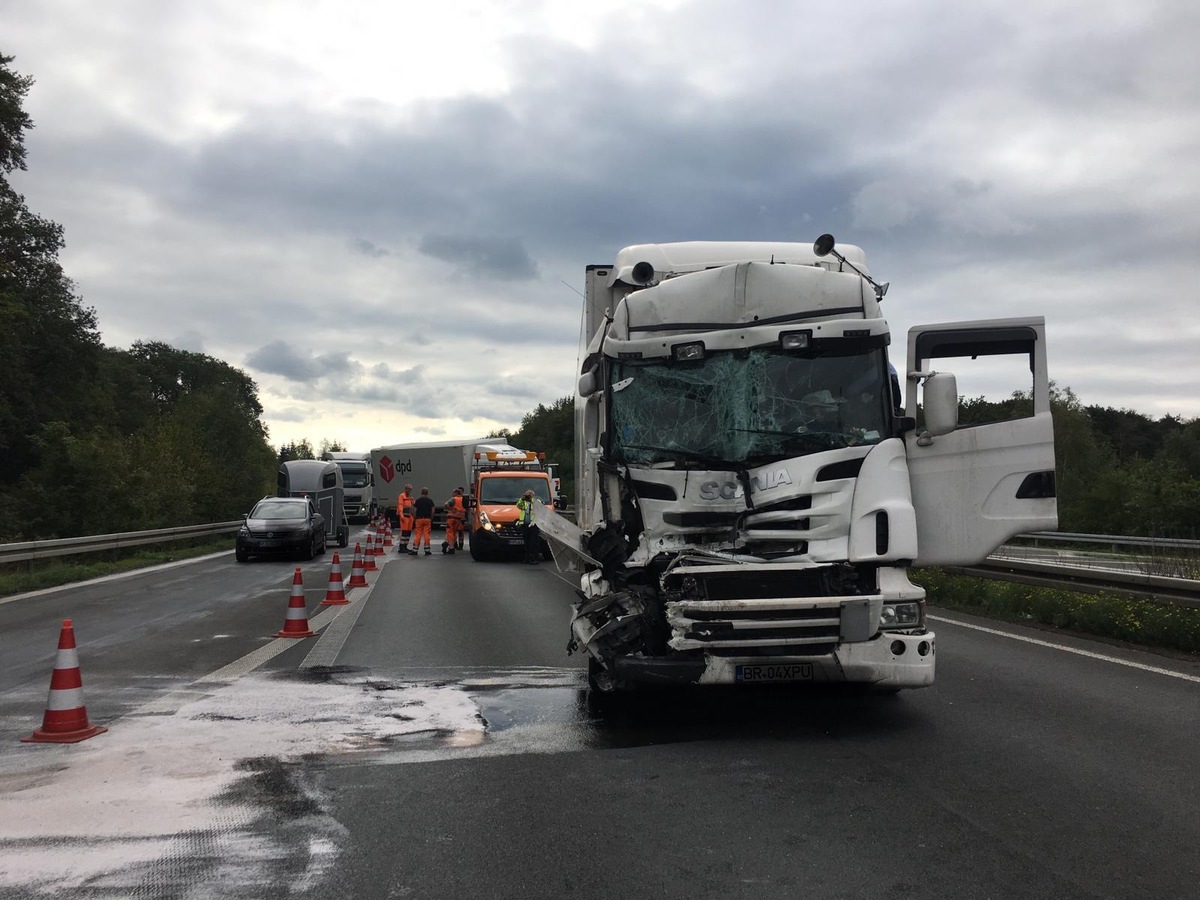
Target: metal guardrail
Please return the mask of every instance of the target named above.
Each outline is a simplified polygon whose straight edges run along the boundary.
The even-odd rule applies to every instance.
[[[940,567],[945,572],[1067,590],[1109,593],[1200,609],[1200,581],[1134,572],[1125,572],[1089,567],[1078,567],[1046,562],[990,557],[986,561],[976,566],[954,567],[950,566]]]
[[[169,528],[137,532],[129,532],[51,540],[32,541],[0,545],[0,564],[22,562],[54,557],[83,554],[234,532],[243,524],[241,520],[230,522]]]
[[[1070,590],[1104,591],[1196,608],[1200,608],[1200,581],[1141,572],[1067,564],[1040,559],[1017,559],[1000,552],[977,566],[941,567],[947,572]],[[53,540],[35,541],[0,545],[0,564],[118,549],[233,532],[243,524],[239,521]],[[1025,540],[1158,548],[1200,551],[1200,541],[1128,536],[1040,532],[1017,536]],[[573,520],[573,510],[568,507],[567,514]]]
[[[1195,540],[1134,536],[1083,534],[1058,532],[1035,532],[1016,536],[1020,539],[1041,539],[1064,543],[1088,543],[1115,546],[1158,547],[1162,548],[1200,550],[1200,540]]]

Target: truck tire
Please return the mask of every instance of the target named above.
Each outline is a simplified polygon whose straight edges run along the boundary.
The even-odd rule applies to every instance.
[[[588,663],[588,682],[587,703],[589,710],[595,713],[601,713],[613,710],[625,701],[628,686],[614,681],[604,670],[602,666],[593,658],[589,656]]]
[[[473,536],[469,541],[469,548],[472,559],[476,561],[485,561],[487,558],[487,554],[480,545],[480,541],[477,541]]]

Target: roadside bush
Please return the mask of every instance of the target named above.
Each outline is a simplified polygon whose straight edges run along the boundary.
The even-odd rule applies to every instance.
[[[1090,594],[968,576],[952,575],[934,567],[912,572],[914,582],[925,587],[930,605],[979,613],[1014,622],[1034,623],[1096,636],[1191,653],[1200,653],[1200,609],[1191,608],[1110,594]]]

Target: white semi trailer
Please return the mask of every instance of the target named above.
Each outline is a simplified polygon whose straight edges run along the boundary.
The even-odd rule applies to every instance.
[[[367,521],[376,514],[376,502],[374,496],[374,482],[370,453],[333,451],[329,451],[324,454],[325,459],[333,461],[341,471],[345,496],[345,511],[348,519]]]
[[[583,571],[569,648],[587,651],[592,688],[607,691],[643,683],[856,682],[890,690],[928,686],[935,675],[935,636],[926,626],[925,592],[907,577],[910,566],[977,563],[1013,534],[1057,527],[1053,442],[1043,318],[1004,319],[914,327],[909,333],[904,400],[888,360],[889,330],[879,304],[888,288],[869,277],[864,252],[823,235],[815,244],[698,242],[627,247],[612,265],[588,266],[577,400],[577,530],[548,512],[541,532],[573,552]],[[1026,417],[959,429],[954,358],[1015,357],[1028,364],[1030,409]]]
[[[465,440],[398,444],[373,449],[370,454],[375,475],[377,501],[380,509],[386,512],[394,525],[398,523],[396,502],[405,484],[412,484],[414,497],[419,495],[421,488],[428,487],[435,504],[435,524],[444,526],[444,511],[441,505],[449,498],[456,487],[462,487],[469,495],[475,452],[515,450],[502,438],[481,437]]]

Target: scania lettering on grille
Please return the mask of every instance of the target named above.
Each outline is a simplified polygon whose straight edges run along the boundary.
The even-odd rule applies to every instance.
[[[738,482],[733,480],[724,482],[710,481],[702,484],[700,490],[700,498],[706,500],[731,500],[744,496],[743,486]],[[752,477],[752,486],[755,492],[761,492],[791,484],[792,480],[786,468],[780,468],[774,471],[760,472]]]

